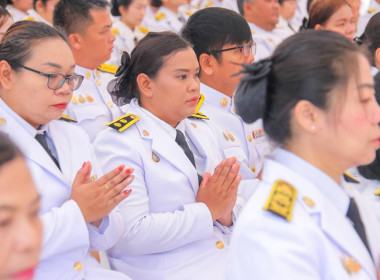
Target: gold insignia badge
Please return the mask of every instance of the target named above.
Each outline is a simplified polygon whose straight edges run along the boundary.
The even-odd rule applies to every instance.
[[[111,31],[114,35],[118,35],[119,33],[119,29],[117,28],[112,28]]]
[[[118,68],[116,65],[103,63],[99,68],[98,66],[98,70],[99,70],[103,72],[111,73],[112,74],[116,74],[116,72]]]
[[[315,206],[315,202],[311,199],[307,197],[304,197],[302,198],[306,205],[307,205],[311,208],[314,208]]]
[[[135,123],[139,121],[139,117],[137,115],[131,114],[126,114],[126,115],[113,121],[109,123],[106,125],[117,130],[120,132],[122,132]]]
[[[94,99],[91,95],[87,94],[86,96],[87,102],[88,100],[91,104],[94,100]]]
[[[235,141],[235,139],[233,135],[227,130],[226,131],[226,132],[231,140],[231,141]]]
[[[100,77],[100,73],[98,69],[96,69],[96,76],[99,77]]]
[[[224,247],[224,243],[221,241],[217,241],[216,243],[216,247],[219,249],[223,249]]]
[[[90,71],[86,71],[85,76],[85,77],[89,79],[90,77],[91,79],[91,72]]]
[[[78,104],[79,102],[78,98],[74,95],[72,95],[72,99],[71,100],[73,104]]]
[[[96,84],[99,86],[101,86],[101,82],[98,80],[96,80]]]
[[[368,8],[368,13],[370,13],[371,14],[376,12],[376,9],[374,8],[370,8],[369,10]]]
[[[380,196],[380,188],[375,191],[375,195]]]
[[[79,102],[81,103],[85,103],[86,101],[86,99],[81,95],[79,95]]]
[[[147,130],[143,130],[143,135],[147,137],[148,136],[150,135],[148,131]]]
[[[248,135],[247,137],[249,142],[252,142],[253,139],[251,135]]]
[[[191,125],[195,128],[198,126],[194,123],[191,123]]]
[[[222,98],[220,102],[223,107],[226,107],[228,105],[228,101],[227,98]]]
[[[0,118],[0,126],[2,126],[6,124],[6,119],[4,118]]]
[[[149,29],[145,27],[141,26],[137,26],[138,30],[142,33],[145,34],[149,33]]]
[[[224,136],[227,141],[229,140],[228,134],[224,131],[222,131]]]
[[[64,121],[77,123],[77,121],[76,120],[72,118],[67,115],[62,115],[60,119],[60,120],[64,120]]]
[[[107,102],[108,106],[111,108],[113,108],[113,104],[111,102]]]
[[[361,270],[361,266],[359,262],[355,259],[349,256],[345,255],[344,254],[341,258],[342,264],[343,266],[349,274],[356,273],[360,271]]]
[[[288,221],[291,221],[293,210],[294,205],[297,194],[297,190],[293,186],[286,182],[281,180],[277,180],[273,185],[271,192],[267,201],[264,207],[264,209],[284,218]]]
[[[157,13],[154,17],[155,19],[159,21],[166,17],[167,16],[163,13]]]
[[[160,159],[153,151],[152,154],[152,160],[155,162],[159,162],[160,160]]]

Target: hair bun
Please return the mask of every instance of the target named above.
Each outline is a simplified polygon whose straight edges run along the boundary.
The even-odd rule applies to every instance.
[[[272,63],[271,59],[265,59],[252,64],[244,65],[244,69],[239,73],[244,73],[245,75],[241,80],[235,94],[235,104],[237,112],[242,118],[245,122],[250,123],[254,122],[258,119],[263,118],[265,112],[266,104],[266,97],[268,81],[268,75],[271,70]]]

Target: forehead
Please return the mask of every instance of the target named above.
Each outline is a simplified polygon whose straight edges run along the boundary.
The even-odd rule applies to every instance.
[[[181,69],[185,69],[192,70],[192,68],[198,68],[199,66],[198,61],[195,54],[193,50],[190,47],[185,49],[179,50],[171,54],[166,57],[164,57],[164,63],[161,69],[165,68],[170,71],[172,70]]]
[[[92,20],[88,26],[88,28],[94,28],[101,27],[105,26],[112,25],[112,21],[109,13],[107,9],[107,8],[96,9],[94,8],[92,9],[90,9],[89,13],[92,19]]]
[[[74,59],[71,52],[70,48],[66,42],[63,39],[56,37],[52,38],[44,38],[40,40],[36,41],[31,44],[31,54],[29,60],[36,63],[41,63],[52,62],[63,66],[68,65],[74,65]]]
[[[330,17],[330,19],[335,20],[337,20],[349,18],[353,17],[352,9],[347,5],[342,5],[341,7],[337,9],[335,13]]]

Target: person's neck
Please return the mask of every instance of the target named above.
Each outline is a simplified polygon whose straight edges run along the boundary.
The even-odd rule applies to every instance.
[[[176,14],[178,14],[179,8],[179,6],[175,5],[165,5],[164,7],[173,12]]]
[[[220,79],[216,79],[212,77],[206,76],[201,77],[200,82],[217,91],[229,97],[232,97],[233,94],[235,89],[230,89],[225,86],[221,83],[220,84]]]
[[[88,69],[93,70],[99,67],[102,63],[96,64],[98,63],[95,63],[91,60],[87,58],[84,54],[74,53],[74,51],[73,50],[74,61],[75,59],[75,64],[81,67]]]
[[[265,22],[260,22],[254,19],[256,18],[253,17],[249,19],[246,19],[247,21],[252,23],[259,27],[260,28],[261,28],[267,31],[272,31],[274,28],[275,30],[276,24],[269,23]]]
[[[135,25],[134,25],[129,22],[128,21],[126,18],[121,18],[121,21],[133,31],[135,29]]]
[[[348,167],[341,167],[339,164],[339,159],[331,157],[331,155],[325,152],[317,147],[313,147],[304,143],[300,143],[297,139],[297,143],[291,144],[286,144],[283,148],[288,151],[293,153],[308,162],[322,171],[330,177],[337,183],[339,184],[342,175]]]

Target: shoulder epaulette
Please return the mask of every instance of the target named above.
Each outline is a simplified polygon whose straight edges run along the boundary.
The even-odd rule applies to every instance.
[[[77,121],[76,120],[72,118],[67,115],[62,115],[60,119],[58,120],[64,120],[64,121],[77,123]]]
[[[103,72],[111,73],[112,74],[116,74],[118,67],[116,65],[103,63],[99,68],[98,66],[98,70],[102,71]]]
[[[108,126],[117,130],[120,132],[122,132],[135,123],[139,121],[139,117],[137,115],[131,114],[127,114],[107,124],[107,126]]]
[[[160,21],[161,20],[167,16],[163,13],[156,13],[158,14],[154,14],[156,15],[154,16],[156,20]]]
[[[297,194],[297,190],[293,186],[286,182],[281,180],[277,180],[273,185],[271,192],[265,205],[264,209],[284,218],[288,221],[291,221],[293,212],[293,209],[295,202]]]
[[[29,21],[35,21],[36,19],[35,18],[31,16],[28,16],[26,17],[22,20]]]
[[[119,29],[115,27],[111,29],[111,31],[114,35],[118,35],[119,33]]]
[[[198,113],[199,110],[203,103],[205,99],[204,95],[200,94],[198,102],[195,110],[195,114]]]
[[[368,13],[370,13],[371,14],[376,12],[376,9],[374,8],[370,8],[369,10],[368,8]]]
[[[375,193],[376,196],[380,196],[380,188],[376,190]]]
[[[193,12],[189,11],[185,11],[184,13],[188,16],[192,16]]]
[[[209,120],[209,117],[208,117],[200,112],[198,112],[194,114],[189,117],[189,118],[204,119]]]
[[[344,172],[343,176],[345,181],[349,183],[360,183],[360,181],[351,174],[350,173],[346,171],[347,172]]]
[[[145,34],[149,33],[149,29],[145,27],[141,26],[137,26],[138,30],[142,33]]]
[[[212,6],[214,2],[212,1],[210,1],[206,3],[205,6],[207,8],[211,7]]]
[[[251,29],[251,34],[254,34],[255,33],[254,30]]]

